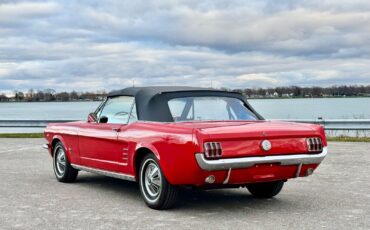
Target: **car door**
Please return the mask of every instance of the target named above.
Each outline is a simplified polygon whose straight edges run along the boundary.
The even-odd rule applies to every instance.
[[[134,98],[127,96],[116,97],[108,98],[104,104],[96,112],[97,122],[87,122],[82,125],[79,134],[79,143],[81,162],[84,166],[110,171],[118,171],[122,162],[122,150],[127,148],[127,142],[122,140],[118,140],[118,133],[127,125],[134,102]]]

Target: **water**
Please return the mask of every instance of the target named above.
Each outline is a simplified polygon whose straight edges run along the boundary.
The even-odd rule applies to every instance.
[[[370,98],[303,98],[301,99],[261,99],[249,100],[250,104],[263,116],[267,119],[315,119],[319,117],[326,119],[370,119]]]
[[[0,120],[85,120],[88,114],[96,109],[101,102],[18,102],[16,103],[0,103]],[[0,133],[36,133],[43,132],[43,128],[0,128]]]
[[[250,104],[266,119],[315,119],[319,117],[326,119],[370,119],[370,98],[312,98],[307,99],[254,99],[249,100]],[[33,102],[29,103],[25,102],[19,103],[0,103],[0,120],[82,120],[86,119],[88,113],[93,112],[101,102]],[[38,132],[43,129],[18,129],[0,128],[0,132]]]
[[[89,113],[95,111],[95,110],[101,102],[22,102],[16,103],[0,103],[0,120],[81,120],[86,118]]]

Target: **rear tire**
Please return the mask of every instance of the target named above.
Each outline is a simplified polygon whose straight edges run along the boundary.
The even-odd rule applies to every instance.
[[[58,181],[66,183],[75,181],[79,172],[71,166],[66,154],[65,148],[61,142],[59,142],[54,146],[53,151],[53,167],[55,176]]]
[[[246,186],[249,191],[254,197],[261,198],[270,198],[276,196],[282,190],[284,183],[284,181],[276,181],[272,182],[258,183],[248,185]]]
[[[147,206],[153,209],[161,210],[171,208],[176,202],[178,194],[178,188],[170,184],[166,179],[164,175],[154,154],[150,153],[142,160],[139,171],[138,175],[140,191],[143,198]]]

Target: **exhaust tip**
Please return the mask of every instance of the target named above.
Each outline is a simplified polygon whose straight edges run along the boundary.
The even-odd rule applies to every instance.
[[[205,183],[209,184],[213,184],[215,181],[215,176],[213,175],[211,175],[205,178]]]
[[[306,172],[306,176],[309,176],[313,174],[314,169],[312,168],[308,168]]]

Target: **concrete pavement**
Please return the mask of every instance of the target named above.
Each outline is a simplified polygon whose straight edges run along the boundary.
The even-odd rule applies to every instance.
[[[179,204],[175,209],[164,211],[157,211],[147,208],[141,198],[137,184],[92,174],[82,172],[75,183],[69,184],[58,183],[53,175],[51,159],[47,152],[40,147],[45,141],[41,139],[0,139],[0,229],[145,229],[294,229],[350,229],[370,229],[370,143],[329,143],[329,155],[312,176],[288,181],[282,191],[276,198],[265,200],[254,199],[246,189],[238,189],[203,191],[182,191]]]

